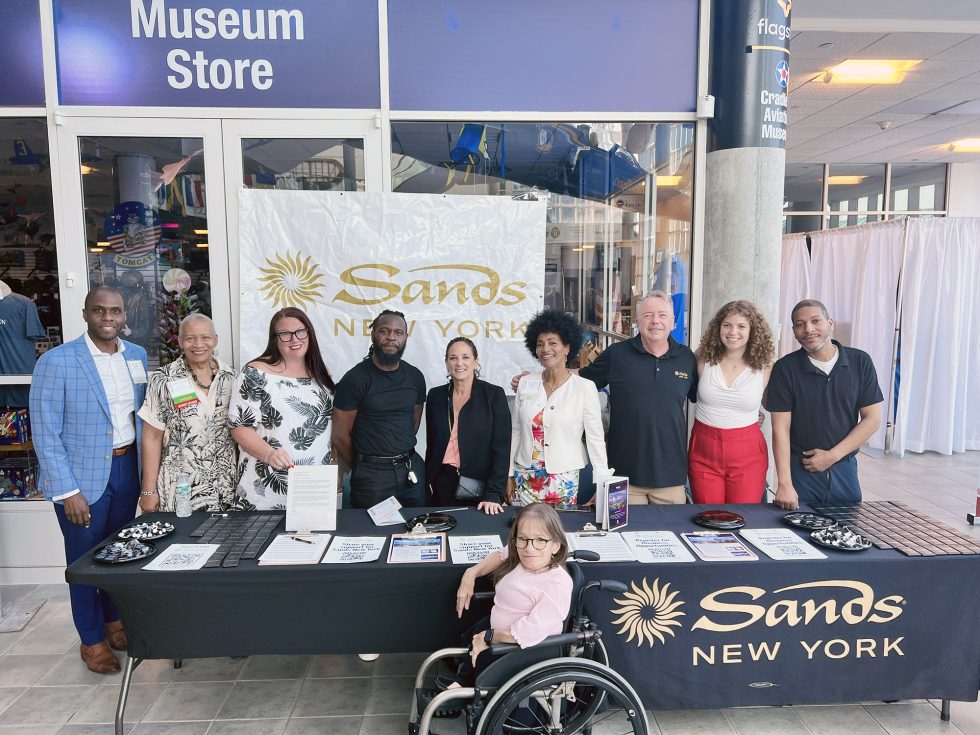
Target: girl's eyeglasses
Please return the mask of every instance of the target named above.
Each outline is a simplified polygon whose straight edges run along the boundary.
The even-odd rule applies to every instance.
[[[515,544],[518,549],[525,549],[528,545],[529,542],[535,550],[541,550],[545,549],[550,540],[546,538],[528,538],[520,536],[515,537]]]

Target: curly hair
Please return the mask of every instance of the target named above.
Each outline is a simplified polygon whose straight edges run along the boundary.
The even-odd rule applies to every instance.
[[[747,319],[750,326],[750,333],[744,359],[749,368],[755,371],[762,371],[771,366],[775,357],[774,343],[771,330],[766,319],[755,305],[745,300],[730,301],[722,306],[708,324],[704,332],[696,354],[698,359],[713,365],[718,364],[725,353],[725,347],[721,340],[720,333],[721,324],[730,314],[735,313]]]
[[[537,340],[541,334],[552,333],[557,335],[565,346],[569,347],[568,363],[573,363],[581,348],[583,340],[582,330],[576,319],[563,311],[556,309],[546,309],[533,316],[526,327],[525,345],[529,352],[536,357]]]

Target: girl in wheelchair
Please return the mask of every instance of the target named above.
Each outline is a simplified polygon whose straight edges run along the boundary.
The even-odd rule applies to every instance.
[[[648,735],[648,725],[641,701],[629,683],[610,666],[600,632],[585,612],[583,599],[590,590],[624,593],[627,585],[615,580],[587,580],[578,563],[564,565],[567,558],[598,562],[599,554],[582,550],[569,554],[563,527],[554,508],[540,503],[523,507],[515,517],[506,548],[492,554],[464,573],[457,592],[456,607],[459,617],[482,592],[474,594],[475,579],[492,574],[497,581],[489,623],[476,624],[470,648],[447,648],[434,652],[422,664],[417,674],[408,730],[409,735],[431,735],[432,718],[453,717],[465,712],[466,735],[543,735],[592,733],[595,726],[636,735]],[[455,678],[437,676],[435,690],[424,685],[429,672],[441,662],[461,661]]]
[[[459,618],[469,607],[477,578],[492,574],[495,581],[495,591],[488,629],[476,631],[472,638],[469,660],[460,667],[455,680],[448,688],[473,685],[476,675],[491,662],[489,646],[494,643],[516,643],[522,648],[536,645],[549,636],[561,633],[570,609],[573,583],[565,567],[568,551],[567,541],[558,514],[549,504],[537,503],[522,507],[513,521],[507,546],[489,555],[482,561],[464,572],[457,594],[456,608]]]

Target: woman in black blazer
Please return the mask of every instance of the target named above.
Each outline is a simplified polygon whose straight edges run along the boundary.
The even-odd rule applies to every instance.
[[[435,387],[428,392],[426,403],[427,445],[425,463],[431,501],[436,505],[474,505],[487,514],[501,513],[510,463],[511,418],[503,388],[478,379],[478,353],[474,344],[469,338],[457,337],[448,343],[446,353],[446,368],[450,379],[448,384]]]

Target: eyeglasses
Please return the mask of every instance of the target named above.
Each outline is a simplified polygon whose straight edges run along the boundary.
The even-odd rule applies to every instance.
[[[305,328],[293,331],[275,332],[280,342],[288,343],[294,338],[300,341],[304,341],[308,339],[309,334],[309,330]]]
[[[529,542],[535,550],[543,550],[550,543],[551,539],[543,538],[528,538],[520,536],[515,537],[515,544],[518,549],[524,549],[528,547]]]

